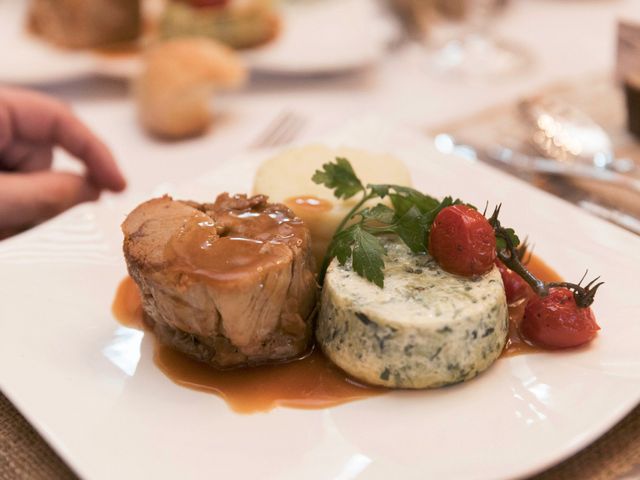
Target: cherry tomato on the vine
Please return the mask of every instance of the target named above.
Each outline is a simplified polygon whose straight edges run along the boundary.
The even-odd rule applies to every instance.
[[[527,340],[540,346],[550,348],[564,348],[575,347],[587,343],[593,339],[600,328],[596,322],[593,312],[590,308],[578,307],[576,303],[572,292],[566,288],[552,288],[547,296],[543,297],[535,296],[531,297],[526,306],[523,320],[520,325],[520,330]]]
[[[512,270],[507,267],[503,262],[496,258],[496,265],[500,271],[503,282],[507,300],[510,305],[520,300],[529,298],[534,295],[533,289],[531,287],[522,277]]]
[[[483,275],[493,268],[496,257],[496,243],[494,231],[492,227],[484,216],[476,210],[466,205],[454,205],[445,208],[439,212],[434,221],[429,236],[429,252],[445,271],[459,275],[466,276]]]

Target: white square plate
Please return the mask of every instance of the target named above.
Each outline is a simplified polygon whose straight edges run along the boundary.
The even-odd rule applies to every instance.
[[[537,253],[567,279],[578,279],[586,267],[606,281],[593,307],[603,331],[589,348],[570,352],[526,355],[500,359],[487,372],[467,383],[434,391],[396,392],[324,410],[277,409],[265,414],[241,415],[232,412],[220,398],[176,386],[154,366],[152,340],[138,332],[119,326],[109,311],[117,284],[125,275],[119,224],[134,204],[148,197],[147,192],[81,206],[32,231],[0,243],[0,387],[72,467],[86,479],[140,478],[341,479],[507,478],[531,474],[563,459],[600,436],[640,401],[640,296],[636,290],[640,271],[640,238],[585,214],[574,207],[486,166],[436,152],[430,141],[414,133],[371,119],[346,126],[325,142],[390,152],[408,162],[417,187],[439,197],[449,193],[479,205],[503,202],[503,220],[534,241]],[[264,155],[253,154],[236,159],[174,192],[179,198],[210,199],[222,191],[248,192],[256,164]]]

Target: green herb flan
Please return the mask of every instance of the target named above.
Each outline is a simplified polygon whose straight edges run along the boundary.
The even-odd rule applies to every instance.
[[[325,279],[316,335],[321,348],[330,359],[354,378],[370,384],[396,388],[433,388],[469,380],[489,367],[500,355],[505,345],[508,329],[508,310],[502,281],[497,267],[480,278],[466,278],[447,273],[427,254],[414,254],[395,237],[383,237],[383,241],[386,251],[383,289],[355,274],[349,261],[342,267],[335,258],[329,268]]]

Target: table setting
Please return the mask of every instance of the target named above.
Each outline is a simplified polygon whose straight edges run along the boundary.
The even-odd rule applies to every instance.
[[[0,290],[0,479],[210,478],[329,479],[640,479],[640,304],[634,288],[640,267],[640,5],[639,0],[117,0],[0,0],[0,204]],[[72,200],[61,200],[68,193],[45,182],[49,179],[84,185]]]

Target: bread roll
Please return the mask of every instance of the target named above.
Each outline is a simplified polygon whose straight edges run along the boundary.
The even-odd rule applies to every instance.
[[[135,97],[137,102],[140,121],[149,132],[160,137],[175,139],[198,135],[206,131],[212,120],[210,102],[214,91],[221,88],[237,88],[245,82],[247,76],[245,66],[236,54],[226,46],[207,38],[178,38],[159,43],[148,50],[144,57],[143,71],[134,84]]]

